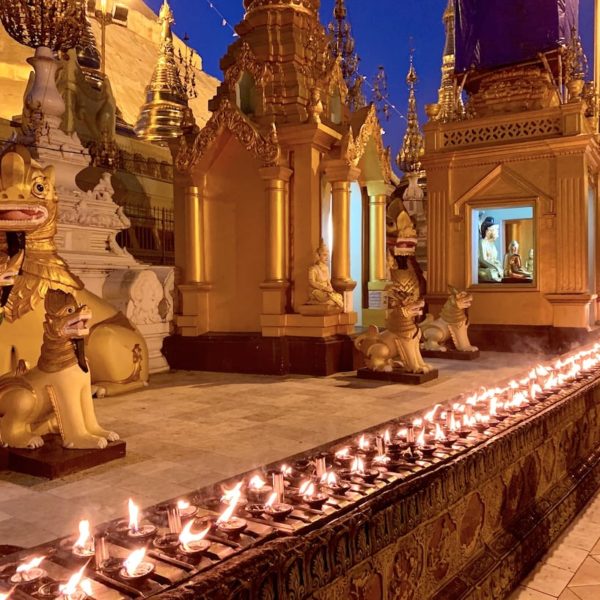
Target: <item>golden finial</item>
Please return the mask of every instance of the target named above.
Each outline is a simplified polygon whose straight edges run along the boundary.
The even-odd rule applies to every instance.
[[[454,0],[449,0],[443,15],[443,20],[446,37],[442,60],[441,75],[441,83],[438,93],[438,107],[434,120],[445,122],[456,120],[464,116],[464,106],[460,95],[457,89],[454,72],[455,68],[455,11]]]
[[[146,102],[142,108],[135,129],[136,134],[143,139],[156,142],[163,142],[178,137],[182,134],[182,123],[184,115],[188,110],[188,95],[186,89],[181,80],[175,57],[171,27],[174,22],[173,13],[167,1],[163,1],[159,14],[158,22],[161,26],[161,42],[158,60],[150,82],[146,89]]]
[[[411,173],[420,172],[421,168],[421,158],[424,152],[424,141],[418,120],[415,90],[415,85],[418,79],[413,62],[413,50],[411,50],[410,57],[410,65],[406,80],[409,90],[409,95],[407,121],[407,128],[403,139],[403,143],[397,158],[397,163],[400,169],[406,173]]]
[[[363,79],[358,70],[360,59],[355,50],[355,42],[351,30],[351,26],[347,19],[347,9],[344,0],[336,0],[333,13],[334,19],[328,26],[328,30],[331,37],[331,49],[334,59],[340,59],[343,76],[348,89],[348,97],[347,102],[350,110],[355,111],[366,105],[366,100],[362,89]]]

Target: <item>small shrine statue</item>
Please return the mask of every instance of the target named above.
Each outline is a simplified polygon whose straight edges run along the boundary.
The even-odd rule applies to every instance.
[[[502,282],[503,270],[502,264],[498,258],[498,251],[495,243],[498,238],[499,232],[499,225],[495,221],[493,217],[489,216],[483,220],[480,228],[481,238],[479,243],[478,270],[478,279],[480,283],[485,282]]]
[[[79,304],[73,295],[62,291],[50,289],[45,296],[45,311],[44,334],[40,357],[36,367],[28,371],[22,360],[15,373],[0,377],[0,438],[2,443],[11,447],[32,449],[41,447],[44,443],[41,436],[48,433],[60,433],[64,448],[83,449],[105,448],[109,441],[119,440],[118,434],[104,429],[98,424],[93,403],[90,374],[84,350],[84,339],[89,333],[88,324],[92,316],[87,306]]]
[[[307,304],[328,307],[327,314],[344,311],[344,302],[342,294],[335,291],[331,285],[330,272],[328,264],[329,256],[329,251],[327,246],[322,239],[316,251],[316,260],[314,264],[310,266],[308,271],[309,287],[309,298]]]
[[[504,281],[509,280],[521,280],[532,281],[532,274],[523,268],[521,258],[519,252],[519,246],[518,241],[514,240],[509,243],[508,250],[504,258]]]
[[[533,278],[534,270],[534,249],[530,248],[528,253],[528,257],[525,263],[525,271],[530,272]]]

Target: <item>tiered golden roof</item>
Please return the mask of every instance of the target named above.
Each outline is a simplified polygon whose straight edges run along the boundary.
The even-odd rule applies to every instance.
[[[414,67],[412,53],[410,59],[410,66],[406,81],[409,88],[409,95],[407,121],[407,128],[403,139],[403,143],[397,158],[397,162],[400,169],[406,173],[411,173],[420,172],[421,168],[421,158],[424,153],[424,140],[418,120],[415,90],[415,85],[418,78]]]
[[[320,0],[244,0],[244,6],[247,12],[257,9],[268,8],[286,8],[290,7],[313,12],[314,13],[318,13],[320,2]]]
[[[182,133],[182,122],[189,111],[187,94],[181,81],[175,57],[171,27],[174,22],[173,13],[166,0],[164,0],[160,10],[158,22],[161,26],[161,42],[158,60],[150,82],[146,89],[146,102],[142,108],[135,127],[136,134],[143,139],[156,142],[164,142],[177,137]]]

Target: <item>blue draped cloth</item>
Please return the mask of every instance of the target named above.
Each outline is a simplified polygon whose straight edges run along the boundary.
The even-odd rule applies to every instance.
[[[549,51],[570,40],[571,27],[578,26],[579,0],[454,0],[456,11],[456,72],[462,72],[472,67],[486,69],[514,64],[535,58],[539,52]]]

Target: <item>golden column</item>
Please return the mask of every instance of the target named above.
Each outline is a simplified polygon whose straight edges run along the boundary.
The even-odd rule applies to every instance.
[[[333,288],[342,293],[352,291],[357,283],[351,279],[350,248],[350,190],[351,182],[357,180],[360,174],[360,169],[339,161],[334,161],[339,164],[329,163],[325,169],[325,175],[332,187],[332,217],[333,231],[331,279]]]
[[[185,188],[184,197],[184,209],[186,249],[187,254],[186,259],[184,276],[186,284],[195,283],[203,283],[206,281],[205,260],[203,199],[203,195],[205,176],[203,176],[201,187],[190,185]]]
[[[393,186],[383,181],[367,182],[367,189],[369,197],[369,284],[386,280],[386,214],[387,200],[394,190]]]
[[[264,167],[259,170],[261,177],[265,182],[265,186],[267,209],[267,242],[265,280],[261,287],[263,291],[263,314],[284,314],[286,307],[286,295],[289,284],[288,275],[288,217],[289,213],[288,202],[288,183],[293,171],[286,167],[274,166],[272,167]]]

